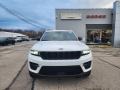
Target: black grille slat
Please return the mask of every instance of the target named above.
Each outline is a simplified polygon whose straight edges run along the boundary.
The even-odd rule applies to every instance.
[[[83,72],[80,66],[43,66],[40,71],[39,74],[44,75],[62,75],[60,74],[68,75],[72,75],[81,74]]]
[[[70,51],[66,52],[40,52],[40,57],[41,55],[42,59],[51,60],[57,60],[70,59],[79,59],[81,55],[81,51],[74,51],[68,52]]]

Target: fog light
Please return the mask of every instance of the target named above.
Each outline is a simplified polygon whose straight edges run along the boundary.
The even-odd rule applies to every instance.
[[[89,61],[83,64],[85,68],[86,69],[90,68],[91,64],[91,61]]]
[[[30,68],[34,70],[36,70],[39,65],[35,63],[31,62],[30,63]]]

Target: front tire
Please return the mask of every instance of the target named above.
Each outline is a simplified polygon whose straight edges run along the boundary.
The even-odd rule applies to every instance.
[[[29,73],[30,77],[35,78],[39,77],[38,76],[38,75],[29,71]]]
[[[87,77],[89,77],[91,73],[91,69],[90,71],[86,72],[81,75],[76,76],[76,78]]]
[[[15,45],[15,42],[12,42],[12,45]]]
[[[83,76],[86,77],[90,76],[91,72],[91,70],[85,73],[84,74]]]

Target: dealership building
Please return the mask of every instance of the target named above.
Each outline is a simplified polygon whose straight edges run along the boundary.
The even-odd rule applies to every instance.
[[[110,44],[114,47],[120,47],[120,1],[117,1],[113,3],[113,8],[109,8],[109,9],[104,8],[86,9],[56,9],[56,29],[63,30],[72,30],[79,36],[77,37],[82,37],[83,41],[87,43],[88,44]]]

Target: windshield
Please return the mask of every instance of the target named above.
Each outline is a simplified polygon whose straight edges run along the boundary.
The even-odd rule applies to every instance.
[[[42,38],[41,41],[77,41],[78,40],[73,32],[61,31],[63,32],[59,31],[55,31],[57,32],[45,32],[45,33]]]

